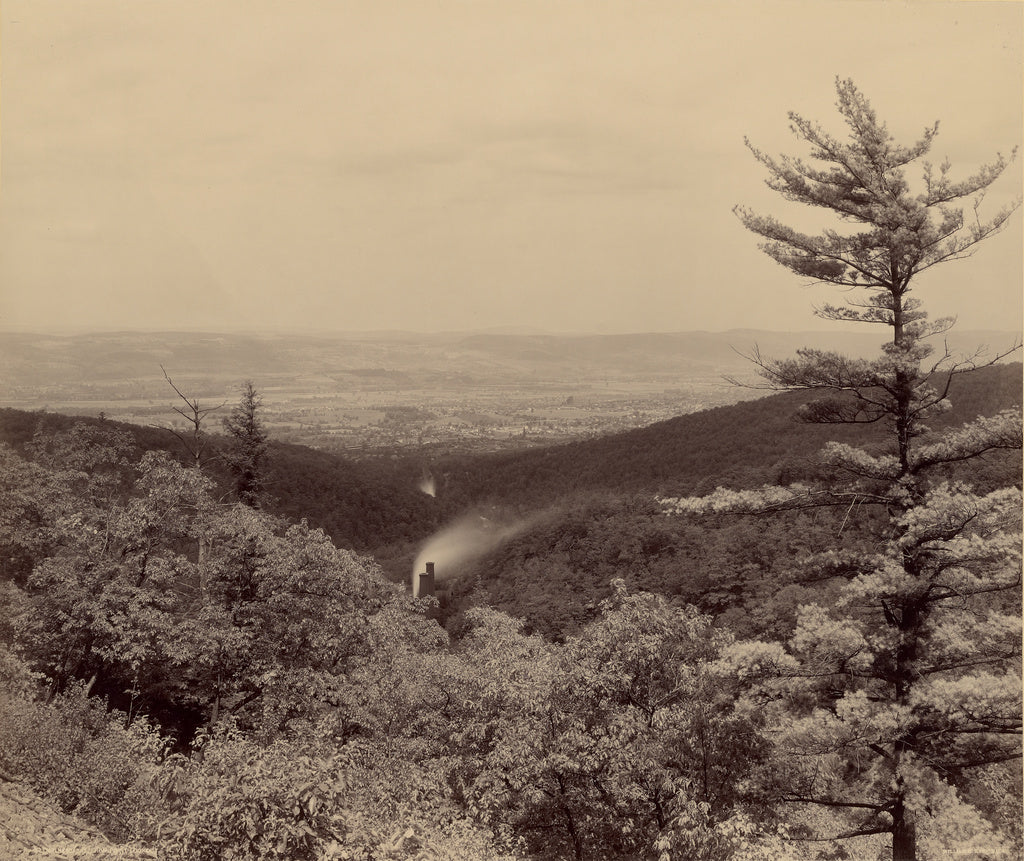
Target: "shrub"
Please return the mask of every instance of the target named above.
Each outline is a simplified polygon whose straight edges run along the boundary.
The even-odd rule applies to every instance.
[[[21,685],[8,685],[9,677],[20,678],[10,671],[13,658],[7,652],[3,684],[0,688],[0,767],[9,774],[26,782],[37,794],[56,803],[64,812],[72,813],[99,828],[115,841],[137,837],[135,825],[140,806],[146,803],[135,791],[143,772],[161,760],[167,747],[156,731],[145,719],[137,719],[128,727],[123,713],[107,710],[105,703],[88,695],[85,685],[76,685],[46,704],[33,697],[20,677]]]
[[[5,643],[0,640],[0,699],[7,698],[31,698],[37,690],[39,682],[43,678],[41,674],[31,671],[27,664]]]
[[[282,859],[329,861],[364,861],[377,858],[451,861],[511,861],[513,855],[498,848],[493,834],[447,801],[434,773],[415,763],[386,753],[383,747],[357,742],[338,747],[323,739],[279,740],[263,747],[228,726],[206,742],[188,766],[183,809],[173,832],[160,842],[162,857],[183,861]]]
[[[265,749],[229,728],[202,746],[202,756],[194,758],[185,788],[187,802],[174,836],[162,848],[172,857],[194,861],[230,858],[240,861],[263,859],[317,859],[323,846],[335,841],[344,841],[348,830],[342,812],[341,797],[345,789],[344,776],[335,761],[303,754],[293,745],[279,740]]]

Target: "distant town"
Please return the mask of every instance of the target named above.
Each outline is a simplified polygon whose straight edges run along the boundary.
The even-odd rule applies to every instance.
[[[477,386],[451,390],[344,388],[323,386],[314,391],[301,391],[282,383],[260,387],[265,423],[275,439],[334,451],[352,457],[370,457],[420,450],[478,452],[509,450],[592,437],[640,427],[677,415],[735,402],[755,394],[713,377],[703,383],[669,389],[641,379],[617,381],[614,387],[584,384],[571,388],[548,384],[505,386]],[[182,429],[185,421],[172,411],[176,396],[168,386],[149,382],[141,392],[136,384],[98,386],[52,385],[42,390],[23,385],[0,384],[0,406],[95,416],[144,425]],[[204,407],[225,403],[224,416],[238,395],[230,386],[214,389],[206,384],[194,393]],[[216,409],[211,415],[210,429],[219,430]]]
[[[745,356],[755,344],[766,355],[786,355],[803,345],[865,355],[877,349],[878,335],[845,332],[789,333],[744,330],[720,333],[695,332],[622,335],[554,335],[370,333],[326,336],[177,333],[102,333],[64,337],[0,332],[0,406],[94,416],[168,429],[184,421],[173,409],[179,398],[167,380],[204,407],[226,407],[210,413],[208,430],[216,432],[245,381],[252,381],[262,398],[262,412],[269,431],[277,440],[312,446],[360,459],[420,452],[484,452],[520,449],[620,432],[662,420],[763,395],[755,368]],[[963,332],[960,341],[999,348],[1019,337],[1013,332]]]
[[[730,385],[722,375],[735,370],[736,354],[725,348],[726,362],[684,350],[660,336],[599,337],[525,336],[358,336],[331,338],[220,336],[175,333],[82,335],[64,338],[0,333],[0,406],[96,416],[148,426],[181,427],[184,420],[172,409],[178,399],[167,378],[205,408],[236,403],[241,382],[251,380],[261,395],[264,420],[274,438],[358,457],[381,457],[415,450],[477,452],[519,449],[628,430],[675,416],[756,396],[758,391]],[[209,430],[219,430],[219,409],[211,412]]]

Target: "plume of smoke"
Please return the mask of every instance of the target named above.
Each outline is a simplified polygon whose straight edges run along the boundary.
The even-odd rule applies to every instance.
[[[412,573],[412,586],[414,596],[418,594],[418,574],[424,571],[427,562],[435,563],[435,580],[440,581],[459,576],[467,564],[479,558],[526,529],[534,520],[524,520],[511,524],[498,524],[476,513],[471,513],[463,516],[428,539],[416,557]]]
[[[434,477],[428,470],[424,469],[418,487],[420,491],[432,497],[436,497],[436,483]]]

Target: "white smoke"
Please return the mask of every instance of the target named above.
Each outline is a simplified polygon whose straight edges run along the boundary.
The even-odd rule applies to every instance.
[[[435,582],[459,576],[467,564],[479,558],[527,528],[532,521],[526,520],[510,525],[498,524],[478,514],[472,513],[463,516],[431,537],[424,545],[417,556],[412,570],[412,587],[414,596],[418,596],[419,574],[425,571],[426,562],[435,563]]]
[[[424,470],[420,481],[418,487],[420,491],[432,497],[436,497],[436,483],[434,477],[428,470]]]

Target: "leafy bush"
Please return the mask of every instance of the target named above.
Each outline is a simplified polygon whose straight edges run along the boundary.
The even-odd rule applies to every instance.
[[[26,695],[24,685],[14,691],[7,684],[7,665],[17,661],[7,654],[4,684],[0,692],[0,769],[24,781],[41,796],[103,830],[111,838],[122,841],[137,836],[135,824],[141,808],[149,801],[136,791],[142,775],[162,759],[167,745],[144,718],[127,725],[123,713],[107,710],[105,703],[89,695],[85,685],[76,685],[47,704]]]
[[[171,856],[192,861],[223,858],[244,859],[314,859],[321,856],[320,848],[334,840],[344,840],[348,829],[339,804],[346,787],[344,776],[336,761],[306,756],[284,741],[263,748],[230,729],[203,746],[202,757],[195,759],[186,785],[187,804],[174,837],[165,848]]]
[[[308,736],[298,740],[278,740],[264,747],[228,726],[206,742],[190,763],[184,789],[186,800],[173,832],[159,846],[165,857],[179,861],[211,861],[224,858],[246,861],[266,859],[353,861],[360,859],[435,859],[441,861],[498,861],[513,857],[499,850],[490,831],[471,821],[445,800],[441,785],[415,763],[388,756],[382,747],[352,742],[339,748],[326,739]]]
[[[43,676],[41,674],[32,672],[26,663],[5,643],[0,640],[0,703],[7,698],[31,698]]]

